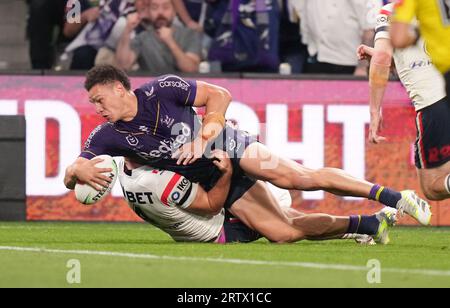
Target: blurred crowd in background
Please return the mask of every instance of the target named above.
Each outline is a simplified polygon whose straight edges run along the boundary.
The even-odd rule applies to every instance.
[[[87,70],[97,64],[112,64],[128,71],[142,71],[150,74],[181,73],[257,72],[291,74],[344,74],[367,77],[368,63],[357,59],[356,50],[360,44],[372,45],[377,14],[383,4],[382,0],[181,0],[27,0],[29,11],[27,26],[27,36],[29,40],[29,53],[33,69],[70,70]]]

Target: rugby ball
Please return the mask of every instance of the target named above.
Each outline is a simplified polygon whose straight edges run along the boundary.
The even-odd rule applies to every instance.
[[[102,187],[102,191],[98,191],[88,184],[84,183],[78,182],[75,187],[75,195],[77,200],[81,203],[85,205],[92,205],[98,202],[108,195],[114,186],[116,181],[118,172],[118,168],[116,163],[112,157],[108,155],[102,155],[96,157],[104,160],[94,165],[98,168],[108,168],[112,169],[112,172],[103,173],[112,180],[108,187]]]

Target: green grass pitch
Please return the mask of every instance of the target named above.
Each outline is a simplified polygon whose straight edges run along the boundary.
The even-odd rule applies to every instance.
[[[391,244],[384,246],[360,246],[351,241],[305,242],[281,245],[271,244],[264,240],[249,244],[230,244],[226,245],[187,243],[175,243],[166,234],[146,224],[108,223],[0,223],[0,287],[200,287],[213,288],[230,287],[234,288],[247,287],[269,288],[286,287],[450,287],[450,228],[397,228],[391,231]],[[79,260],[81,284],[68,284],[66,277],[70,270],[67,266],[70,259]],[[369,269],[366,264],[372,259],[379,260],[381,267],[380,283],[370,284],[367,279]],[[370,277],[376,277],[376,272],[371,272]]]

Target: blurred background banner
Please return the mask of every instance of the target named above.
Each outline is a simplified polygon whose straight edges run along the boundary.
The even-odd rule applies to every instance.
[[[366,142],[369,119],[368,95],[369,91],[367,81],[293,80],[202,78],[202,80],[220,85],[230,90],[233,96],[233,102],[226,117],[236,121],[240,128],[259,135],[261,140],[281,155],[297,160],[312,168],[329,167],[341,168],[355,176],[400,190],[408,188],[420,191],[413,160],[413,144],[415,140],[415,114],[405,91],[400,83],[392,82],[388,88],[383,109],[387,125],[382,133],[389,139],[386,143],[375,146]],[[140,221],[123,200],[119,184],[115,188],[112,195],[97,205],[90,207],[83,206],[76,201],[73,192],[69,192],[63,185],[64,168],[76,159],[84,142],[95,127],[103,121],[95,112],[83,87],[84,77],[40,76],[0,76],[0,115],[25,115],[27,123],[26,132],[26,167],[27,220],[34,220]],[[294,207],[306,212],[324,212],[337,215],[346,215],[354,213],[372,213],[380,208],[376,203],[357,199],[336,197],[326,193],[318,192],[311,193],[291,192]],[[434,203],[433,225],[450,225],[450,201]],[[152,78],[132,78],[133,87],[150,82]],[[410,219],[402,219],[401,224],[414,224]]]

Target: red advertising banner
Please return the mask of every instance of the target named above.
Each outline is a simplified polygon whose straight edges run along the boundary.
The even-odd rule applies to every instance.
[[[233,102],[226,117],[236,121],[240,128],[261,136],[261,140],[277,153],[300,162],[311,168],[334,167],[341,168],[355,176],[399,190],[408,189],[420,190],[413,159],[413,144],[416,138],[415,113],[401,84],[393,82],[388,87],[383,109],[385,124],[383,135],[389,139],[382,145],[369,145],[366,140],[369,118],[368,96],[369,92],[367,82],[361,81],[257,80],[251,79],[216,79],[204,78],[203,80],[228,88],[233,96]],[[0,76],[0,114],[25,114],[27,121],[27,219],[33,220],[140,221],[138,217],[130,210],[121,195],[120,187],[116,186],[111,196],[91,207],[83,206],[76,201],[74,194],[63,186],[64,169],[76,159],[84,142],[90,133],[103,119],[95,114],[94,108],[88,101],[87,94],[83,88],[83,77]],[[305,212],[324,212],[337,215],[364,214],[372,213],[381,207],[374,202],[358,199],[344,198],[321,192],[291,192],[294,207]],[[433,204],[433,225],[450,225],[450,201]],[[133,87],[149,82],[152,78],[132,78]],[[413,224],[412,220],[407,218],[400,220],[404,224]]]

